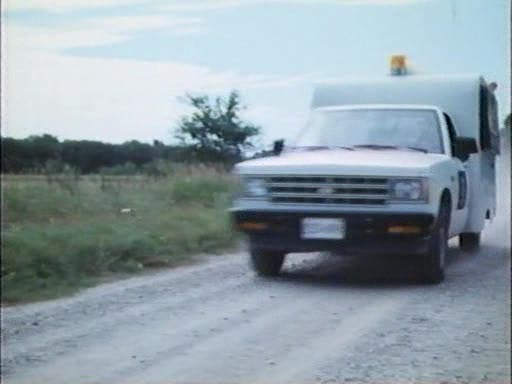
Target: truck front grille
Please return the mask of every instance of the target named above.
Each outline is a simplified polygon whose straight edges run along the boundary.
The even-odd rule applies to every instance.
[[[289,204],[313,204],[336,205],[382,205],[387,203],[389,197],[388,178],[355,176],[275,176],[266,178],[267,187],[270,195],[271,202]]]

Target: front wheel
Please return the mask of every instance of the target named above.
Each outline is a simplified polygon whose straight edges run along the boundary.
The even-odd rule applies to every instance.
[[[479,248],[480,244],[480,232],[476,233],[463,233],[459,235],[459,244],[460,248],[464,251],[473,251]]]
[[[427,252],[422,257],[422,269],[423,279],[426,283],[437,284],[443,281],[445,276],[445,262],[448,246],[448,236],[449,214],[449,210],[447,206],[443,205],[440,210],[438,221],[434,228]]]
[[[285,253],[281,252],[275,252],[255,250],[251,250],[250,255],[251,261],[251,265],[258,275],[263,276],[275,276],[279,274],[285,258]]]

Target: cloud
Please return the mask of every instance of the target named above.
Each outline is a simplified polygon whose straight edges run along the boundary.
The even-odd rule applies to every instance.
[[[182,11],[203,11],[247,6],[258,5],[287,4],[298,4],[311,5],[328,4],[351,5],[407,5],[420,2],[429,1],[427,0],[189,0],[185,1],[181,0],[154,1],[134,0],[21,0],[4,0],[2,7],[8,10],[43,10],[49,12],[66,12],[84,9],[88,8],[113,7],[135,5],[143,5],[150,9],[153,7],[161,7],[169,10]]]
[[[203,21],[200,17],[168,15],[142,15],[138,16],[105,16],[86,19],[79,22],[64,22],[50,26],[28,27],[9,22],[3,24],[8,26],[2,30],[7,36],[7,43],[18,50],[23,49],[33,49],[43,51],[54,50],[61,50],[78,47],[112,44],[124,41],[130,38],[136,33],[147,30],[165,29],[167,33],[177,35],[185,35],[201,33],[206,31]]]
[[[89,22],[85,22],[83,26],[88,27],[104,29],[114,32],[119,32],[123,33],[128,31],[130,32],[144,30],[164,28],[172,28],[184,26],[198,25],[203,23],[199,17],[177,17],[169,15],[145,15],[143,16],[117,16],[96,18]]]
[[[186,1],[178,0],[155,0],[151,1],[135,0],[3,0],[2,9],[7,11],[38,10],[53,13],[69,12],[102,7],[121,7],[133,5],[144,5],[146,14],[142,15],[98,16],[82,19],[75,21],[63,18],[60,22],[50,26],[30,27],[34,29],[8,30],[10,40],[15,39],[17,32],[29,33],[24,43],[43,49],[50,48],[60,50],[68,48],[113,44],[127,40],[140,31],[148,30],[165,29],[168,34],[176,36],[182,36],[204,34],[207,30],[204,20],[190,12],[198,12],[258,5],[286,4],[317,5],[328,4],[351,5],[404,5],[428,1],[430,0],[190,0]],[[2,24],[24,25],[19,22],[13,22],[8,18],[4,18]]]
[[[156,138],[165,140],[171,137],[169,133],[178,117],[188,109],[177,98],[190,91],[211,94],[225,94],[234,87],[246,94],[255,89],[294,87],[311,81],[317,75],[311,74],[283,77],[258,74],[244,74],[233,71],[213,71],[207,67],[176,62],[156,62],[133,60],[71,57],[59,54],[57,49],[85,42],[89,39],[97,43],[116,36],[112,29],[108,29],[109,33],[93,31],[88,35],[80,28],[62,35],[59,31],[46,30],[41,34],[40,29],[16,27],[11,26],[3,37],[5,42],[2,69],[3,101],[2,127],[5,135],[18,137],[47,132],[63,138],[81,139],[85,138],[117,142],[129,139],[149,140]],[[125,19],[122,31],[131,28],[129,20]],[[260,109],[260,113],[268,112]]]
[[[187,2],[175,1],[168,2],[161,7],[169,11],[208,11],[242,7],[260,5],[286,4],[293,5],[308,5],[313,6],[329,4],[338,5],[380,5],[384,6],[401,5],[407,5],[425,2],[431,0],[214,0],[192,0]]]
[[[98,16],[73,22],[69,19],[49,27],[30,27],[9,21],[2,24],[2,111],[2,127],[5,135],[21,137],[31,134],[47,132],[63,138],[81,139],[85,138],[116,142],[134,138],[141,140],[168,139],[177,118],[188,110],[177,98],[190,91],[211,94],[224,94],[234,88],[239,89],[244,97],[256,93],[261,95],[263,90],[296,89],[323,79],[319,73],[279,76],[231,71],[214,71],[204,66],[175,62],[154,62],[135,60],[73,57],[60,54],[67,48],[111,44],[129,39],[137,32],[163,28],[170,34],[181,35],[204,33],[207,27],[198,13],[178,13],[178,11],[198,11],[261,4],[291,3],[312,5],[321,3],[352,4],[409,4],[423,0],[236,0],[151,2],[147,9],[150,14],[127,16]],[[282,132],[283,127],[299,127],[305,118],[294,110],[276,107],[260,96],[243,115],[266,128],[266,138],[275,138],[271,130]],[[21,1],[9,0],[1,6],[10,9],[35,9],[53,12],[72,11],[83,8],[137,4],[138,0],[27,0]],[[166,7],[168,12],[155,12],[159,4]]]
[[[17,11],[20,10],[41,10],[49,12],[57,12],[70,11],[88,8],[97,8],[112,7],[139,4],[144,2],[140,0],[2,0],[2,9]]]
[[[128,16],[105,16],[82,19],[78,22],[65,19],[52,26],[28,26],[14,22],[2,23],[2,80],[3,102],[2,126],[4,134],[17,137],[46,132],[65,138],[81,139],[86,138],[117,142],[135,138],[141,140],[168,139],[176,119],[188,109],[178,98],[187,92],[198,92],[210,94],[225,94],[232,89],[240,89],[243,95],[255,89],[294,87],[311,81],[317,75],[274,76],[261,74],[241,73],[234,71],[214,71],[204,66],[175,62],[155,62],[136,60],[75,57],[63,54],[66,49],[83,46],[95,46],[123,41],[140,31],[163,28],[169,33],[178,35],[205,32],[203,19],[194,15],[178,15],[170,13]],[[259,112],[247,111],[251,117],[264,113],[263,123],[270,123],[267,116],[275,116],[277,123],[287,116],[285,111],[274,111],[271,115],[260,107]],[[52,2],[34,1],[31,6],[47,6]],[[73,5],[80,6],[86,2],[77,1]]]

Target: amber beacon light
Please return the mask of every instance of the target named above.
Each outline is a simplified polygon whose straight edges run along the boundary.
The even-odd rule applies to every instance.
[[[407,74],[407,59],[405,55],[393,55],[392,57],[391,55],[390,63],[391,75],[398,76]]]

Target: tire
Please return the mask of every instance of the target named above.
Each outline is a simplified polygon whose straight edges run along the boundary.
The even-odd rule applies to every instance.
[[[449,214],[450,210],[448,205],[445,203],[440,207],[439,217],[433,231],[429,244],[427,252],[422,255],[422,281],[428,284],[439,284],[444,280],[445,274],[445,261],[448,248],[448,236]]]
[[[281,252],[273,252],[267,251],[251,250],[250,254],[252,269],[260,276],[266,276],[264,277],[276,276],[279,274],[285,258],[285,253]]]
[[[473,251],[478,249],[480,245],[480,232],[476,233],[461,233],[459,236],[459,246],[461,250],[466,251]]]

